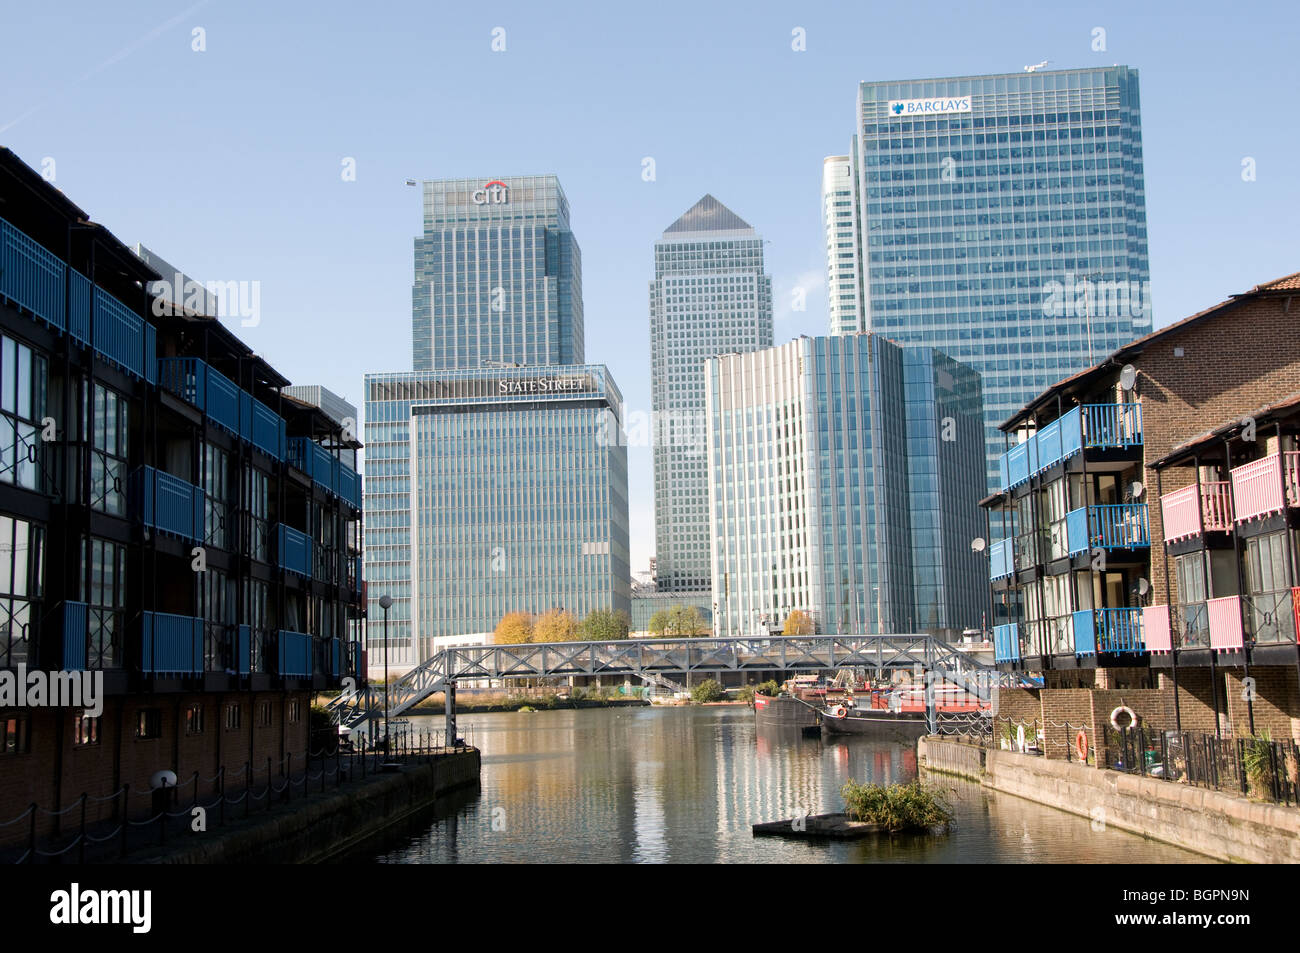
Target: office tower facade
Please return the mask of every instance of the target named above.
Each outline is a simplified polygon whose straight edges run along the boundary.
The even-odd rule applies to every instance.
[[[570,365],[549,367],[371,374],[366,377],[367,434],[376,441],[367,456],[367,504],[377,521],[369,537],[372,594],[382,590],[394,598],[389,613],[391,661],[400,668],[413,664],[433,653],[435,638],[490,632],[508,612],[538,613],[561,607],[580,619],[595,608],[630,612],[630,588],[626,445],[622,439],[622,396],[603,365]]]
[[[527,365],[581,364],[584,358],[584,340],[580,251],[569,225],[569,205],[558,180],[553,174],[485,179],[436,180],[423,182],[423,234],[415,240],[413,299],[413,369],[417,371],[478,367],[486,364]]]
[[[973,558],[969,543],[984,528],[977,509],[984,487],[968,460],[983,447],[979,377],[973,370],[928,347],[901,347],[875,334],[802,338],[768,350],[709,359],[705,374],[709,419],[708,450],[716,631],[721,635],[755,635],[778,631],[795,609],[810,615],[820,633],[957,631],[980,623],[983,562]]]
[[[861,266],[858,194],[855,184],[855,164],[854,155],[828,157],[824,160],[822,188],[823,208],[823,222],[826,238],[827,266],[827,294],[831,335],[850,334],[865,330],[862,314],[860,271]]]
[[[752,351],[773,345],[772,279],[764,273],[763,241],[752,227],[711,195],[706,195],[664,232],[655,246],[655,276],[650,286],[652,412],[656,423],[654,456],[656,553],[656,581],[658,590],[707,594],[710,588],[710,537],[708,533],[708,468],[705,450],[704,360],[720,354]]]
[[[996,458],[1005,448],[996,426],[1053,382],[1090,365],[1152,328],[1138,74],[1126,66],[1099,68],[860,84],[851,157],[861,293],[856,316],[833,313],[832,331],[868,330],[904,343],[932,346],[977,369],[983,378],[989,488],[996,486]],[[831,253],[841,254],[838,232]]]

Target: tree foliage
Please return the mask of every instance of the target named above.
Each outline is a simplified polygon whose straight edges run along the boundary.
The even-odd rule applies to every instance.
[[[712,679],[706,679],[691,690],[692,699],[697,703],[703,703],[717,701],[726,697],[726,693],[720,684]]]
[[[786,618],[783,629],[783,635],[790,636],[810,635],[814,633],[814,626],[812,618],[804,610],[795,609]]]
[[[533,619],[531,615],[525,612],[512,612],[505,615],[496,626],[494,633],[494,643],[499,644],[522,644],[530,641],[533,633]]]
[[[630,627],[630,618],[621,610],[596,609],[590,612],[583,620],[579,628],[579,638],[583,641],[609,641],[627,639]]]
[[[533,625],[533,636],[532,641],[537,643],[574,641],[578,641],[578,623],[566,609],[552,609],[538,616]]]

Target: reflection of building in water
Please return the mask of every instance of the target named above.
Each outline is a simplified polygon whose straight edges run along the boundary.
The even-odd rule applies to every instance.
[[[634,814],[635,845],[632,858],[635,862],[652,862],[661,863],[669,860],[665,830],[661,775],[663,766],[661,762],[644,762],[637,762],[635,771]]]

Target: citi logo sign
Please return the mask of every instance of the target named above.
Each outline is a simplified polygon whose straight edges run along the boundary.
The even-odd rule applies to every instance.
[[[889,110],[893,116],[909,117],[925,115],[935,115],[953,113],[965,113],[971,111],[971,98],[967,96],[958,98],[940,98],[893,101],[889,103]]]
[[[475,205],[509,204],[509,188],[503,181],[495,180],[486,184],[472,193],[471,198]]]

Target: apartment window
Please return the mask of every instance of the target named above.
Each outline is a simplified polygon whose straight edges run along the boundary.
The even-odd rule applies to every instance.
[[[126,593],[126,550],[124,546],[102,539],[88,537],[83,540],[81,569],[82,597],[87,604],[88,627],[86,653],[86,667],[91,670],[120,667]]]
[[[250,653],[250,668],[252,672],[267,672],[268,655],[267,646],[269,635],[267,608],[268,604],[268,584],[263,581],[247,578],[243,581],[244,589],[244,613],[241,622],[251,628]]]
[[[273,712],[271,700],[262,700],[258,704],[257,727],[271,727],[273,720]]]
[[[205,543],[223,550],[229,548],[229,534],[227,529],[230,494],[229,455],[223,450],[210,444],[204,444],[202,458],[202,486],[205,492]]]
[[[301,713],[300,700],[295,698],[289,700],[287,710],[287,721],[291,724],[295,724],[299,722]]]
[[[236,730],[242,727],[242,706],[239,704],[230,704],[226,706],[224,723],[227,730]]]
[[[137,711],[136,738],[140,740],[158,739],[162,734],[162,725],[161,710],[156,708],[150,708]]]
[[[250,465],[244,467],[243,486],[243,504],[244,554],[263,563],[269,560],[269,480],[267,474]]]
[[[200,704],[196,704],[187,707],[185,714],[185,730],[187,735],[198,735],[204,733],[204,707]]]
[[[19,754],[26,753],[29,749],[30,736],[27,720],[17,715],[0,716],[0,754]]]
[[[224,571],[210,567],[197,577],[204,621],[205,672],[234,672],[236,667],[234,638],[235,634],[235,585]]]
[[[11,668],[29,660],[33,635],[33,626],[39,615],[39,602],[43,587],[43,554],[44,530],[38,525],[5,515],[0,515],[0,553],[9,552],[10,559],[0,560],[0,668]]]
[[[128,440],[128,402],[123,396],[97,382],[88,382],[83,389],[83,437],[89,444],[90,462],[89,504],[93,509],[119,516],[125,516],[126,507]]]
[[[1245,540],[1244,558],[1247,593],[1244,597],[1248,630],[1247,636],[1261,643],[1295,643],[1295,624],[1290,583],[1288,543],[1284,531]],[[1294,536],[1290,543],[1294,546],[1297,541]]]
[[[44,443],[40,438],[42,428],[41,421],[46,415],[47,371],[46,361],[28,347],[7,336],[0,335],[0,483],[31,489],[42,489],[46,483],[43,463]]]
[[[101,717],[89,715],[84,712],[75,713],[73,717],[74,722],[73,729],[75,746],[82,747],[100,744]]]

